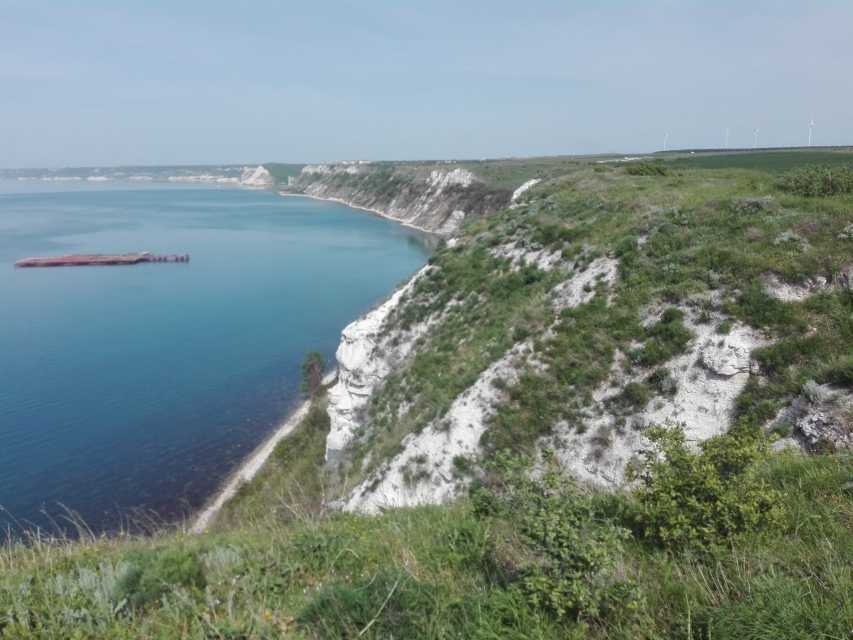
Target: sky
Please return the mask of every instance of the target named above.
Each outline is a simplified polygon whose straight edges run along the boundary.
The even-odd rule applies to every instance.
[[[0,0],[0,168],[262,162],[312,162],[348,159],[446,159],[616,152],[635,153],[670,148],[723,147],[727,127],[731,146],[751,147],[758,128],[760,147],[806,144],[809,119],[814,118],[814,144],[853,144],[853,1],[799,2],[782,0],[506,1],[502,0],[216,1],[78,1]]]

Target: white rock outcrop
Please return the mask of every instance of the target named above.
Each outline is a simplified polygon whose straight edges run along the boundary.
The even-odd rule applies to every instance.
[[[254,168],[245,167],[242,172],[238,183],[243,186],[255,188],[267,188],[272,186],[273,182],[272,176],[268,170],[261,165]]]
[[[468,457],[476,456],[480,449],[479,442],[487,423],[502,395],[494,383],[499,378],[511,383],[515,382],[518,370],[532,349],[529,341],[515,346],[480,374],[475,383],[456,398],[445,415],[417,434],[411,434],[402,441],[403,450],[364,481],[352,492],[345,506],[345,510],[374,514],[386,508],[440,503],[453,499],[467,484],[467,479],[456,476],[454,462],[459,456]]]
[[[764,290],[768,295],[784,302],[799,302],[803,301],[813,294],[827,289],[831,287],[831,283],[825,278],[821,276],[817,276],[809,279],[799,284],[788,283],[783,281],[775,274],[767,274],[762,277],[762,282]]]
[[[424,176],[404,171],[387,174],[371,174],[370,162],[359,162],[307,165],[301,170],[300,179],[289,181],[288,188],[312,197],[336,201],[373,212],[412,227],[446,236],[454,235],[468,215],[464,191],[479,181],[471,171],[458,167],[451,169],[434,169]],[[370,175],[378,175],[393,187],[393,196],[389,195],[389,191],[377,188],[377,184],[369,180]],[[351,176],[348,181],[337,181],[329,179],[341,175]],[[493,205],[490,201],[487,206],[496,208],[503,205],[496,199]]]
[[[426,266],[413,276],[405,286],[399,289],[385,302],[345,328],[336,355],[339,377],[328,393],[328,414],[330,418],[330,432],[327,437],[325,455],[327,462],[334,462],[341,451],[351,444],[359,427],[361,413],[366,406],[372,393],[385,379],[394,367],[409,353],[416,339],[426,331],[429,325],[429,320],[414,326],[407,331],[393,335],[387,329],[387,320],[402,298],[410,292],[419,278],[432,267]]]
[[[563,262],[561,250],[526,245],[520,241],[515,241],[510,243],[496,246],[489,250],[491,256],[508,260],[512,263],[512,268],[515,272],[525,266],[534,266],[543,271],[550,271]]]
[[[451,186],[455,186],[468,187],[476,181],[475,175],[470,171],[460,168],[456,168],[450,171],[436,170],[431,171],[428,181],[429,185],[436,188],[441,189]]]
[[[467,485],[468,479],[457,471],[454,461],[460,458],[475,459],[480,453],[480,440],[497,408],[504,399],[504,394],[495,383],[499,379],[510,386],[517,381],[519,372],[526,366],[539,367],[529,339],[517,344],[485,369],[474,383],[454,400],[448,411],[417,434],[411,434],[403,439],[401,452],[382,466],[353,490],[345,504],[346,510],[375,514],[385,508],[440,503],[455,498]],[[608,289],[614,284],[618,273],[618,261],[611,258],[598,258],[552,290],[551,304],[554,311],[574,307],[589,301],[595,294],[597,283],[603,283]],[[542,263],[541,254],[537,252],[532,262]],[[532,257],[521,252],[516,258],[523,259]]]
[[[717,335],[712,323],[701,324],[686,322],[695,335],[684,352],[663,365],[669,370],[676,389],[674,396],[653,398],[647,406],[624,418],[620,427],[608,403],[616,399],[628,383],[641,381],[649,373],[644,371],[628,377],[620,376],[621,358],[617,358],[611,376],[593,394],[593,403],[579,433],[576,424],[559,423],[551,437],[543,439],[542,446],[553,449],[562,466],[581,480],[604,486],[617,486],[623,483],[626,466],[639,450],[649,445],[642,436],[642,430],[654,424],[682,426],[689,442],[698,443],[728,430],[736,398],[745,386],[754,367],[751,358],[752,350],[768,343],[760,333],[744,325],[735,324],[728,335]]]
[[[555,286],[551,291],[552,303],[556,310],[572,308],[590,301],[595,296],[595,288],[598,283],[604,283],[608,288],[612,286],[618,276],[618,260],[611,258],[597,258],[583,271],[574,275],[570,278]]]
[[[541,179],[532,179],[525,182],[514,191],[511,197],[511,203],[517,203],[520,197],[526,192],[533,187],[541,182]]]

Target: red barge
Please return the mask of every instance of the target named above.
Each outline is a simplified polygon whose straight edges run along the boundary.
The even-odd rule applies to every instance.
[[[29,257],[15,262],[15,267],[50,267],[73,266],[97,266],[130,265],[151,262],[190,262],[189,254],[179,255],[155,255],[149,252],[141,252],[139,253],[117,254],[84,254],[53,257]]]

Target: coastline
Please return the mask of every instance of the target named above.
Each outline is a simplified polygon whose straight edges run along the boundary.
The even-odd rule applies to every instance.
[[[279,443],[290,434],[302,421],[308,413],[311,403],[310,399],[304,401],[291,413],[287,417],[281,425],[249,455],[238,466],[228,477],[199,511],[192,517],[193,523],[187,531],[191,534],[200,534],[206,531],[227,502],[234,497],[242,485],[253,480],[260,471]],[[322,383],[324,387],[332,383],[337,375],[337,367],[324,376]]]
[[[292,412],[276,430],[242,461],[205,503],[203,507],[191,517],[192,524],[187,531],[191,534],[200,534],[206,532],[227,502],[235,496],[242,485],[253,480],[260,471],[273,452],[278,443],[291,434],[306,416],[310,408],[310,400],[305,400]],[[319,196],[273,190],[281,197],[301,197],[341,204],[373,214],[426,234],[435,238],[443,237],[439,233],[402,220],[380,210],[354,204],[341,198]],[[329,386],[334,382],[338,374],[337,366],[323,377],[322,385]]]
[[[345,205],[351,208],[369,212],[402,225],[433,236],[442,237],[439,233],[434,230],[427,229],[393,216],[386,212],[376,209],[355,204],[342,198],[332,197],[324,197],[299,193],[295,193],[278,191],[278,196],[289,197],[301,197],[324,201],[333,202]]]

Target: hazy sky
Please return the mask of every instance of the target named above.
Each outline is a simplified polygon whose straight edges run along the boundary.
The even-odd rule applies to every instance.
[[[732,146],[751,146],[755,127],[760,128],[760,146],[805,144],[810,116],[815,116],[815,144],[853,143],[853,0],[815,2],[647,0],[632,2],[482,0],[238,1],[0,1],[0,163],[1,167],[377,159],[450,158],[619,151],[638,152],[660,149],[669,130],[669,147],[722,146],[726,127],[730,127]]]

